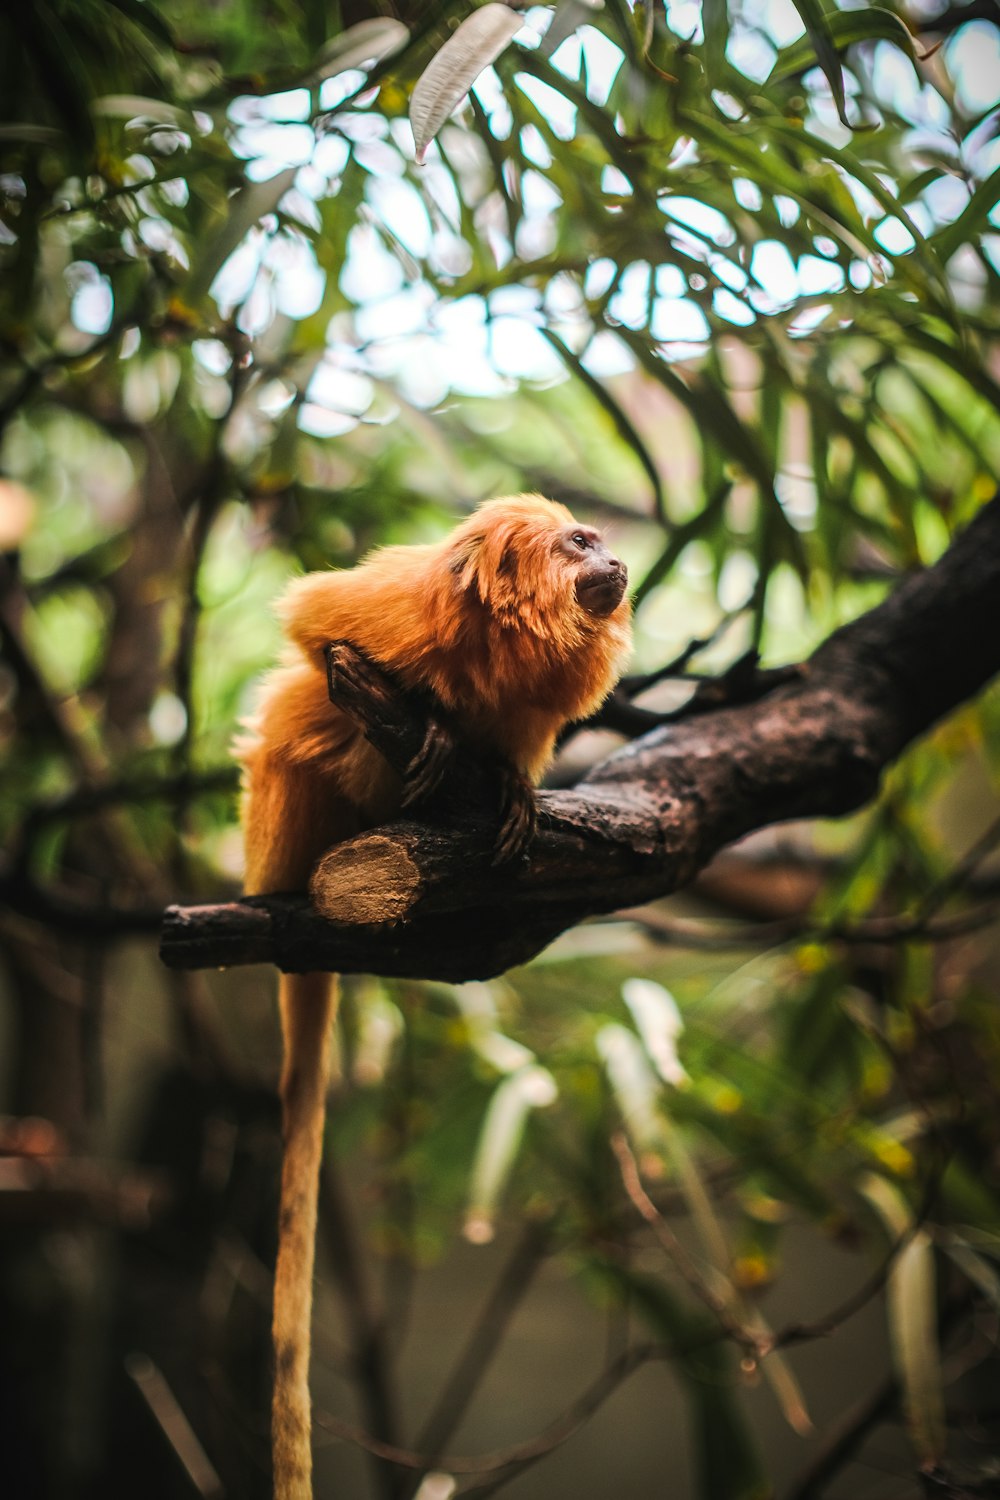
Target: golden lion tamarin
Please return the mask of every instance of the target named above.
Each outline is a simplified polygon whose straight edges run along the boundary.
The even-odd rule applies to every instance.
[[[592,528],[579,525],[565,507],[532,494],[486,502],[439,544],[386,547],[347,572],[314,573],[294,582],[277,605],[290,645],[285,661],[265,678],[257,712],[236,751],[243,769],[247,894],[305,889],[318,858],[328,847],[393,816],[406,802],[408,787],[328,696],[325,651],[330,642],[347,641],[394,675],[404,689],[430,690],[465,740],[503,762],[525,785],[537,782],[549,761],[561,727],[594,711],[612,687],[630,642],[627,571]],[[311,1430],[308,1374],[315,1229],[335,984],[332,975],[283,975],[279,992],[285,1056],[281,1087],[285,1144],[273,1316],[275,1371],[272,1429],[276,1500],[307,1500],[311,1493]],[[500,853],[509,858],[525,832],[521,827],[501,830]]]

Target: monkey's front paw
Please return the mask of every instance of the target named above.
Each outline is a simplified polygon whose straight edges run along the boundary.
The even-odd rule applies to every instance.
[[[511,863],[523,857],[535,833],[537,818],[537,812],[534,789],[522,775],[511,767],[502,771],[501,819],[492,863],[497,866]]]
[[[405,775],[401,808],[406,809],[414,807],[427,800],[441,784],[455,752],[454,740],[442,724],[432,719],[428,721],[426,732],[420,749],[408,765]]]
[[[346,641],[330,641],[324,648],[327,677],[328,694],[330,701],[338,706],[344,706],[345,694],[349,703],[358,692],[370,689],[373,670],[378,672],[364,655]]]

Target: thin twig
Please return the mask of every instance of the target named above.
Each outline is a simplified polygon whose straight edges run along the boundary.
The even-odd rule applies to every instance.
[[[438,1465],[440,1452],[468,1408],[510,1321],[548,1250],[550,1232],[547,1224],[530,1221],[503,1269],[445,1384],[437,1403],[420,1431],[417,1447],[427,1455],[424,1473]]]
[[[743,1324],[734,1314],[726,1300],[712,1289],[698,1270],[693,1260],[643,1188],[635,1158],[623,1133],[617,1130],[611,1137],[611,1145],[618,1162],[624,1188],[630,1200],[649,1227],[687,1285],[716,1318],[725,1332],[757,1360],[772,1347],[771,1340]]]
[[[912,941],[945,942],[989,926],[1000,917],[1000,909],[993,903],[935,921],[916,915],[903,914],[861,919],[851,922],[816,923],[806,917],[767,922],[718,924],[690,918],[674,917],[642,909],[624,908],[608,920],[629,921],[642,927],[653,940],[704,951],[720,951],[752,947],[776,947],[792,941],[839,942],[850,945],[883,944],[889,945]]]
[[[947,899],[965,886],[980,864],[1000,843],[1000,817],[998,817],[970,847],[965,854],[941,880],[937,882],[918,904],[916,919],[926,919],[941,907]]]
[[[673,1357],[674,1351],[665,1345],[647,1343],[625,1350],[607,1366],[563,1414],[534,1437],[509,1447],[474,1456],[430,1453],[398,1447],[381,1442],[356,1426],[321,1410],[314,1411],[315,1424],[340,1439],[361,1447],[387,1462],[422,1473],[435,1466],[452,1475],[484,1475],[533,1462],[547,1455],[574,1435],[623,1381],[644,1364]]]
[[[152,1416],[180,1463],[195,1492],[204,1500],[222,1500],[225,1488],[174,1393],[160,1369],[144,1354],[132,1354],[126,1359],[125,1368]]]

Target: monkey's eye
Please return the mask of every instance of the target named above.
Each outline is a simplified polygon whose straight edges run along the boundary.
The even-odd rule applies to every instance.
[[[572,543],[582,550],[587,550],[590,544],[589,539],[582,533],[578,532],[571,536]]]

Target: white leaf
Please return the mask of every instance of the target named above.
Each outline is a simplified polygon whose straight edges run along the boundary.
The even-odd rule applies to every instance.
[[[630,978],[623,983],[622,993],[647,1052],[661,1078],[671,1086],[681,1086],[687,1081],[688,1076],[677,1055],[676,1042],[683,1029],[683,1022],[678,1006],[672,994],[661,985],[648,979]]]
[[[513,1167],[528,1114],[533,1109],[548,1107],[555,1101],[558,1091],[552,1075],[539,1065],[531,1064],[504,1079],[493,1094],[484,1119],[471,1176],[469,1200],[464,1229],[465,1236],[473,1243],[487,1243],[493,1237],[495,1214],[500,1195]]]
[[[418,80],[411,97],[410,112],[417,162],[422,163],[428,146],[440,127],[467,93],[479,74],[497,58],[523,24],[522,16],[505,5],[492,0],[467,17],[431,61]]]
[[[645,1052],[636,1036],[625,1027],[614,1022],[601,1027],[595,1039],[596,1048],[606,1070],[611,1087],[631,1141],[639,1151],[651,1151],[663,1146],[664,1122],[658,1111],[658,1083]]]
[[[876,1210],[895,1239],[907,1237],[894,1258],[887,1277],[886,1297],[893,1362],[902,1388],[904,1413],[914,1447],[922,1464],[929,1469],[939,1463],[945,1448],[946,1426],[941,1357],[937,1331],[934,1244],[926,1229],[914,1226],[913,1215],[905,1199],[893,1183],[876,1174],[868,1174],[858,1187]]]
[[[315,64],[308,74],[307,81],[318,82],[350,69],[374,64],[402,49],[409,39],[409,30],[401,21],[387,17],[381,17],[358,22],[324,45],[317,56]]]
[[[945,1449],[946,1429],[940,1350],[938,1342],[933,1241],[925,1230],[917,1229],[900,1251],[889,1274],[887,1285],[887,1304],[890,1322],[890,1335],[896,1365],[903,1389],[904,1412],[914,1445],[922,1464],[931,1469],[941,1462]]]

